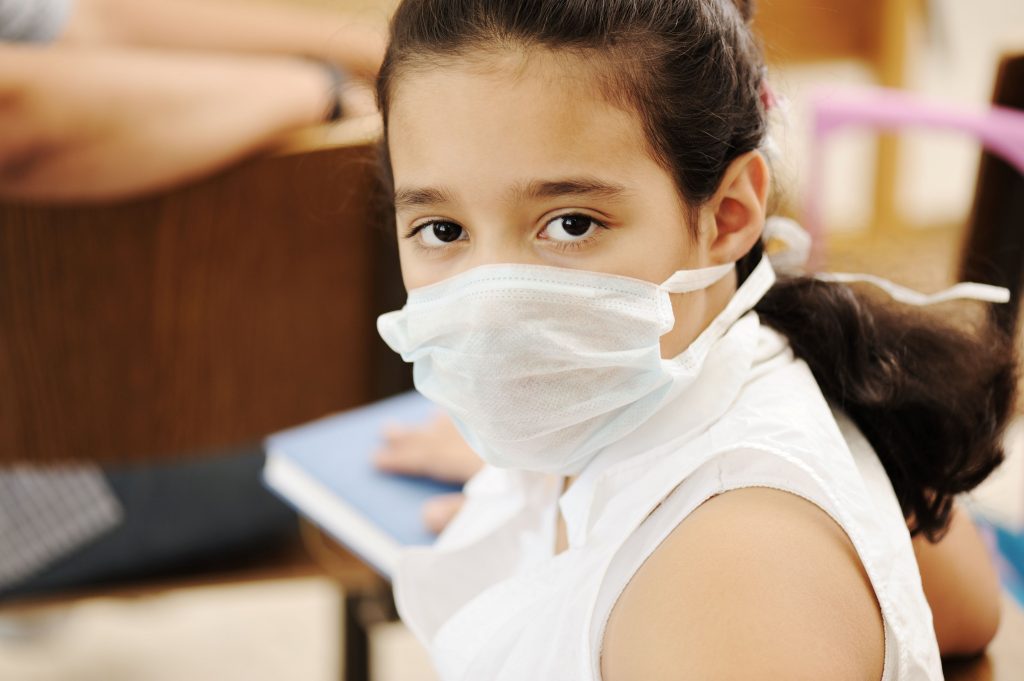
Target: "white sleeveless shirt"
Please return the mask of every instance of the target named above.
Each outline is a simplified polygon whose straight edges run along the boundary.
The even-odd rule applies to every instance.
[[[558,477],[486,467],[466,485],[466,505],[430,548],[407,549],[394,572],[395,599],[402,618],[428,650],[443,681],[599,681],[601,646],[607,621],[615,602],[642,563],[692,510],[716,494],[745,487],[769,487],[799,495],[820,507],[843,528],[858,553],[880,604],[885,632],[884,681],[923,681],[943,679],[938,650],[909,535],[888,478],[871,448],[847,419],[833,415],[805,362],[795,359],[787,341],[750,312],[734,323],[714,345],[696,383],[671,399],[642,427],[600,453],[563,495]],[[568,549],[554,554],[557,511],[566,521]]]

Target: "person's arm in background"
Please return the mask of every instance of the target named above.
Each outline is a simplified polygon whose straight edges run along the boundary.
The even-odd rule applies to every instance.
[[[330,76],[322,66],[299,57],[262,57],[133,50],[69,48],[0,43],[0,197],[22,200],[101,200],[121,197],[169,186],[212,172],[277,141],[285,131],[320,122],[332,101]]]
[[[961,506],[955,506],[947,533],[938,543],[932,544],[922,536],[916,537],[913,542],[926,598],[932,610],[935,629],[942,656],[969,656],[982,652],[995,636],[1000,620],[1001,592],[998,577],[987,548],[969,515]]]
[[[156,47],[173,49],[223,51],[308,56],[335,63],[357,77],[367,81],[374,79],[382,58],[386,39],[386,25],[357,20],[339,12],[268,3],[264,0],[117,0],[75,0],[68,26],[58,37],[59,42],[77,45],[115,45]]]
[[[367,88],[342,87],[343,93],[330,92],[334,80],[325,68],[300,57],[311,57],[329,62],[362,79],[373,78],[385,47],[383,26],[355,22],[338,12],[199,0],[53,0],[0,0],[0,197],[22,200],[104,200],[125,198],[203,176],[269,146],[293,129],[319,123],[340,93],[346,114],[373,111]],[[52,41],[46,47],[2,42],[6,39]]]

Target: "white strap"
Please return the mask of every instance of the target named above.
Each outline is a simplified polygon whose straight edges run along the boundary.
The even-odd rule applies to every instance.
[[[671,293],[687,293],[705,289],[719,281],[735,269],[735,263],[730,263],[698,269],[677,271],[662,284],[661,288]]]
[[[821,281],[845,283],[869,283],[881,289],[898,302],[916,306],[925,306],[953,300],[967,299],[993,303],[1007,303],[1010,299],[1010,292],[1004,288],[979,283],[963,282],[933,294],[926,294],[901,286],[881,277],[869,274],[855,273],[818,273],[812,276]],[[796,222],[787,218],[772,216],[766,222],[763,237],[766,243],[776,239],[786,246],[783,250],[772,253],[769,257],[774,267],[780,272],[797,274],[805,267],[811,250],[811,236]]]
[[[925,306],[953,300],[967,299],[993,303],[1007,303],[1010,299],[1009,289],[979,283],[963,282],[933,294],[926,294],[901,286],[883,278],[868,274],[836,273],[817,273],[814,278],[823,281],[845,283],[869,283],[881,289],[898,302],[916,306]]]

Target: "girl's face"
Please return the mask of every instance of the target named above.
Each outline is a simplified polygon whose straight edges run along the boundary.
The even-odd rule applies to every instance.
[[[698,237],[693,240],[682,201],[670,175],[650,156],[639,118],[607,102],[584,66],[570,57],[536,50],[529,53],[512,51],[481,61],[406,72],[394,89],[389,117],[389,147],[395,184],[395,205],[403,278],[407,289],[431,284],[484,264],[515,263],[547,265],[623,275],[659,284],[676,271],[720,264],[739,258],[716,247],[715,212],[702,208]],[[677,324],[662,340],[662,355],[668,357],[683,351],[725,304],[735,289],[735,274],[704,291],[672,296]]]

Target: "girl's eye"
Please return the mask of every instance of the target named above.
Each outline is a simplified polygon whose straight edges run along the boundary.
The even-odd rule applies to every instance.
[[[411,236],[417,235],[424,246],[431,247],[442,247],[457,241],[463,240],[466,236],[465,231],[462,227],[454,223],[445,221],[436,221],[434,222],[426,223],[415,228]]]
[[[556,242],[568,242],[581,241],[593,235],[601,226],[596,220],[585,215],[571,214],[559,216],[549,221],[542,232],[541,236]]]

